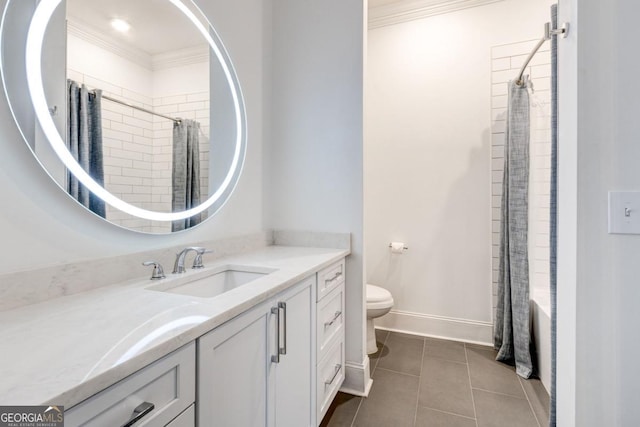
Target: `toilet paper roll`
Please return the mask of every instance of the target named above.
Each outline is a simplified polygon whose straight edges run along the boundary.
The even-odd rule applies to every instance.
[[[391,252],[395,254],[401,254],[404,252],[405,248],[405,243],[403,242],[391,242],[390,246],[391,248]]]

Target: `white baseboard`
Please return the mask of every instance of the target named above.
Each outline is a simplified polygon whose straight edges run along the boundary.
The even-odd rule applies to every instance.
[[[354,395],[367,397],[371,388],[373,380],[370,377],[369,358],[367,355],[362,363],[356,363],[347,361],[345,364],[345,379],[340,389],[341,392]]]
[[[493,324],[490,322],[477,321],[416,313],[392,310],[385,316],[375,319],[375,327],[379,329],[445,339],[485,345],[492,345],[493,341]]]

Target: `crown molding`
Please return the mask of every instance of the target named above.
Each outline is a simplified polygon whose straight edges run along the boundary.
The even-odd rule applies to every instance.
[[[141,50],[128,45],[95,30],[78,21],[72,20],[67,20],[67,32],[86,42],[108,51],[122,57],[147,69],[151,69],[152,63],[151,56],[147,53]]]
[[[401,0],[396,2],[382,5],[370,8],[368,12],[368,28],[372,29],[437,15],[502,1],[504,0],[415,0],[403,1]]]
[[[193,64],[205,62],[209,62],[210,54],[210,48],[206,43],[201,45],[155,55],[151,58],[152,64],[152,68],[154,71],[164,69]]]
[[[152,71],[209,61],[209,46],[203,43],[202,45],[154,55],[151,55],[144,51],[110,37],[91,28],[80,22],[69,20],[67,22],[67,32],[86,42],[115,54],[143,67]]]

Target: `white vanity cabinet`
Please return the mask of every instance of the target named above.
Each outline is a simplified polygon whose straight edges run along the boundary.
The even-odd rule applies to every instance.
[[[188,408],[195,402],[195,343],[192,342],[135,373],[75,406],[65,412],[65,426],[72,427],[80,426],[95,427],[132,425],[136,427],[193,426],[193,416],[189,424]]]
[[[66,426],[199,427],[293,427],[318,426],[344,380],[345,340],[344,310],[345,302],[345,260],[342,259],[305,279],[210,331],[199,338],[69,409],[65,413]]]
[[[345,378],[345,328],[344,324],[345,290],[345,261],[344,259],[318,272],[316,334],[317,339],[316,394],[316,410],[317,416],[316,425],[319,425],[336,395]]]
[[[298,427],[309,426],[315,423],[312,403],[315,374],[313,358],[315,347],[315,289],[316,279],[314,275],[264,303],[235,318],[198,339],[198,396],[197,413],[198,425],[205,426],[243,427],[248,426]]]

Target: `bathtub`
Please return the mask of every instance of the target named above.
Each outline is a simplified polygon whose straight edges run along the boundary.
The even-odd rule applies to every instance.
[[[537,371],[542,383],[548,392],[550,392],[551,378],[551,317],[550,294],[548,290],[533,289],[531,297],[531,311],[533,335],[537,354]]]

